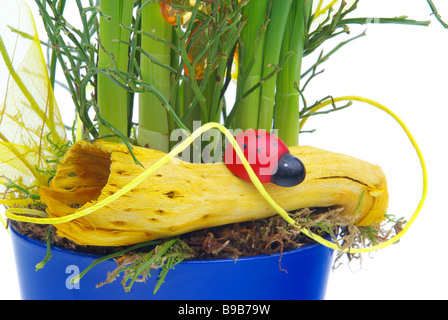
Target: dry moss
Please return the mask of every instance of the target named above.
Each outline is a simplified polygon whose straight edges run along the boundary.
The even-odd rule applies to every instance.
[[[231,258],[236,259],[243,257],[279,253],[313,243],[314,242],[297,229],[292,227],[281,217],[277,215],[272,217],[258,220],[215,227],[188,233],[179,237],[192,251],[188,259],[210,259]],[[351,248],[363,248],[386,241],[401,230],[405,221],[387,215],[384,223],[365,227],[356,227],[354,217],[341,215],[341,209],[335,208],[307,208],[290,214],[302,227],[320,235],[331,237],[342,249]],[[89,246],[79,245],[66,238],[58,236],[55,231],[51,233],[51,245],[71,250],[98,255],[104,255],[119,251],[126,247]],[[11,222],[21,234],[45,242],[48,225],[43,225],[20,222]],[[348,254],[351,260],[357,255]]]

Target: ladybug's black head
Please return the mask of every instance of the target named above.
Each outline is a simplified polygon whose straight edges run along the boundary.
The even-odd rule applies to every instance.
[[[303,164],[298,158],[287,152],[279,160],[277,166],[277,170],[275,174],[271,178],[271,182],[280,186],[285,187],[290,187],[295,186],[301,183],[305,179],[306,173],[305,168]]]

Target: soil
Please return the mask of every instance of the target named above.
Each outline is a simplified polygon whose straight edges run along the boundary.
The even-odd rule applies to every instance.
[[[193,259],[207,259],[234,258],[279,253],[313,243],[310,239],[295,228],[291,228],[280,215],[265,219],[210,228],[189,233],[180,237],[192,250],[193,254],[188,258]],[[53,226],[26,223],[14,221],[10,223],[23,235],[45,242],[48,228],[52,227],[51,238],[51,245],[80,252],[98,255],[106,255],[123,250],[126,247],[110,247],[88,246],[79,245],[68,239],[57,236]],[[340,212],[336,209],[304,209],[292,215],[299,219],[314,221],[323,217],[334,216]],[[324,234],[314,227],[313,232]]]

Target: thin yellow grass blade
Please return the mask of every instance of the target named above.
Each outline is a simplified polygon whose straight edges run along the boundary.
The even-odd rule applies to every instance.
[[[312,29],[314,29],[322,22],[327,18],[329,14],[332,16],[336,13],[340,6],[343,0],[320,0],[313,2],[313,13],[314,17]],[[345,0],[346,8],[350,8],[355,2],[355,0]],[[331,13],[330,10],[334,10]]]

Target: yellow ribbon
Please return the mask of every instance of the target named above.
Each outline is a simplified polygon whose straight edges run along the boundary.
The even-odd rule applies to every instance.
[[[222,125],[218,123],[207,123],[192,133],[192,135],[174,148],[157,162],[115,193],[90,207],[84,209],[70,215],[54,218],[44,218],[26,217],[14,214],[13,212],[20,213],[36,213],[24,209],[10,208],[5,211],[5,215],[11,219],[26,222],[44,224],[57,224],[69,222],[88,215],[105,206],[111,203],[137,186],[161,167],[188,147],[197,138],[207,131],[214,128],[220,130],[227,138],[232,145],[248,173],[251,181],[263,197],[276,211],[281,216],[290,224],[300,229],[301,232],[317,242],[332,249],[344,252],[357,253],[363,253],[375,251],[386,247],[398,241],[408,230],[414,222],[422,209],[427,193],[427,187],[428,181],[426,167],[422,153],[415,140],[409,130],[400,118],[388,108],[373,100],[355,96],[347,96],[325,101],[313,108],[314,112],[334,102],[345,101],[358,101],[366,103],[376,107],[382,110],[394,118],[400,125],[406,133],[417,153],[421,164],[423,175],[423,191],[421,199],[417,208],[411,218],[400,232],[390,239],[380,244],[366,248],[352,249],[350,248],[342,249],[336,244],[323,238],[316,234],[298,225],[295,220],[291,218],[285,210],[275,202],[266,190],[254,172],[232,134]],[[300,129],[306,123],[307,117],[300,122]]]

